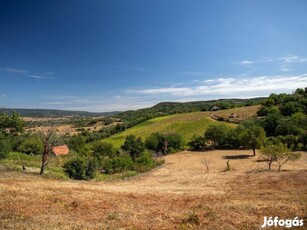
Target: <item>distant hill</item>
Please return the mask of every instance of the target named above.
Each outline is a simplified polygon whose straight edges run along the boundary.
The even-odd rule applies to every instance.
[[[239,114],[244,119],[249,118],[255,116],[259,106],[245,106],[247,107],[242,107],[225,110],[216,111],[198,112],[185,113],[165,116],[147,120],[112,136],[101,140],[111,143],[118,148],[124,143],[126,136],[130,135],[134,135],[137,137],[141,137],[143,140],[151,134],[156,132],[167,133],[177,133],[182,135],[186,143],[191,140],[193,135],[203,135],[206,130],[210,124],[221,122],[211,118],[215,115],[226,118],[232,114]],[[230,126],[235,126],[235,124],[227,123]]]
[[[22,109],[16,108],[18,109],[10,108],[4,108],[0,110],[8,114],[12,114],[14,111],[25,117],[33,117],[37,118],[46,117],[54,117],[73,116],[91,117],[98,116],[102,116],[113,115],[119,112],[105,112],[99,113],[95,112],[77,111],[56,110],[50,109]]]
[[[222,99],[216,100],[204,101],[182,102],[184,103],[176,102],[163,102],[149,108],[141,109],[133,111],[132,110],[123,112],[116,114],[116,117],[118,117],[123,121],[125,121],[128,125],[129,128],[141,122],[154,118],[162,116],[176,114],[193,112],[206,111],[210,111],[215,105],[220,109],[229,109],[237,107],[246,106],[258,105],[264,100],[268,98],[264,97],[257,97],[259,98],[241,99]]]

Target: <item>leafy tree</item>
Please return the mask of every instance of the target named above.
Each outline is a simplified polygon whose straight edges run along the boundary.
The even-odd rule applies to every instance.
[[[271,165],[273,161],[276,161],[278,164],[278,171],[281,171],[281,167],[288,162],[298,160],[301,156],[301,154],[296,152],[291,152],[285,145],[280,143],[276,144],[273,144],[269,143],[269,144],[262,148],[261,150],[261,154],[266,158],[269,165],[269,169],[271,169]]]
[[[63,169],[64,167],[64,172],[71,178],[77,180],[83,180],[86,178],[85,175],[85,163],[83,159],[79,158],[74,158],[76,159],[72,159],[64,164]]]
[[[195,136],[195,134],[192,138],[192,139],[188,144],[190,148],[190,150],[195,151],[201,151],[205,150],[205,149],[207,146],[206,142],[207,142],[206,138],[202,136]]]
[[[96,158],[100,165],[101,165],[102,162],[104,158],[111,158],[115,156],[116,154],[116,152],[112,144],[105,142],[97,142],[92,145],[92,155]]]
[[[29,155],[32,154],[37,155],[42,153],[43,151],[43,145],[41,141],[37,135],[33,135],[23,140],[20,144],[17,149],[20,152],[25,153]]]
[[[282,114],[282,115],[286,116],[290,116],[295,113],[299,112],[303,112],[305,111],[305,107],[298,102],[289,102],[287,103],[282,106],[281,106],[280,110]]]
[[[0,133],[0,159],[6,158],[7,155],[9,151],[9,147],[8,140],[4,135]]]
[[[18,135],[16,134],[21,133],[24,131],[25,123],[20,115],[14,112],[13,113],[12,115],[8,115],[4,113],[1,113],[0,116],[0,132],[5,135]]]
[[[97,169],[97,164],[95,159],[92,159],[86,160],[82,158],[78,157],[70,160],[65,163],[63,167],[64,168],[64,172],[72,179],[78,180],[82,180],[93,179],[95,176]]]
[[[248,128],[243,132],[241,133],[240,138],[242,144],[247,148],[249,148],[253,150],[253,154],[256,155],[256,149],[261,147],[265,141],[266,139],[265,131],[264,131],[262,127],[258,126],[252,126]]]
[[[84,136],[80,135],[73,135],[69,140],[68,145],[70,150],[73,150],[77,152],[81,152],[85,146],[86,144]]]
[[[107,173],[109,174],[122,172],[128,170],[132,169],[134,163],[131,158],[131,157],[126,153],[121,154],[121,155],[110,158],[105,159],[103,167],[106,172]]]
[[[281,115],[277,114],[270,114],[264,119],[263,124],[263,126],[266,132],[267,136],[274,136],[276,132],[275,132],[277,125],[278,127],[279,121],[282,117]]]
[[[133,135],[128,135],[124,143],[121,148],[126,151],[128,152],[128,153],[131,157],[134,163],[136,160],[136,158],[140,156],[145,150],[145,146],[141,138],[139,137],[137,138]]]
[[[206,131],[204,135],[207,140],[209,140],[213,141],[215,147],[223,147],[227,146],[229,138],[229,134],[231,133],[232,129],[232,128],[227,125],[223,123],[219,123],[219,124],[210,125]]]

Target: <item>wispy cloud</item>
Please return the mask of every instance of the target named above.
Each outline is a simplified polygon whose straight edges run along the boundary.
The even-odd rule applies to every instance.
[[[49,79],[55,79],[55,78],[50,76],[54,74],[53,72],[45,72],[42,74],[35,74],[30,71],[27,70],[14,68],[7,67],[5,68],[0,68],[1,71],[4,71],[8,73],[20,74],[21,75],[24,77],[40,80]]]
[[[250,65],[254,63],[253,61],[245,60],[242,61],[238,64],[243,65]]]
[[[47,79],[54,79],[54,77],[50,77],[37,75],[27,75],[28,78],[32,78],[40,80]]]
[[[189,96],[199,96],[214,95],[218,96],[255,95],[262,95],[264,96],[272,92],[277,91],[290,91],[300,87],[307,86],[307,74],[300,75],[282,75],[266,76],[242,77],[239,78],[237,77],[219,78],[206,80],[196,86],[188,87],[169,87],[155,88],[136,90],[131,90],[124,91],[129,94],[148,95],[166,95],[183,98]]]
[[[267,57],[256,60],[244,60],[240,62],[239,61],[239,65],[243,65],[248,66],[252,64],[269,63],[271,62],[276,64],[281,72],[287,72],[291,70],[290,67],[290,66],[294,64],[307,62],[307,58],[296,55],[285,55],[287,56],[271,57]]]
[[[29,73],[29,71],[21,69],[7,67],[2,69],[0,69],[6,72],[12,73],[16,73],[21,74]]]

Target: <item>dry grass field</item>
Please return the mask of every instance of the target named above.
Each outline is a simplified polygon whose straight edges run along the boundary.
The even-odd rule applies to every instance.
[[[266,171],[267,165],[256,157],[251,156],[252,152],[244,150],[237,151],[184,152],[167,156],[165,165],[150,172],[130,179],[106,182],[86,181],[64,181],[43,179],[38,176],[17,172],[0,171],[0,229],[259,229],[264,216],[278,216],[285,219],[294,217],[307,218],[307,153],[303,153],[303,157],[298,161],[287,164],[282,172],[278,173],[274,164],[272,172]],[[203,160],[212,160],[209,173],[205,173],[205,167]],[[230,160],[232,171],[225,172],[226,160]]]

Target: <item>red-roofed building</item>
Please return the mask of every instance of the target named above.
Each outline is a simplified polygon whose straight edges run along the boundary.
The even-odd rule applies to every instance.
[[[52,151],[55,155],[56,156],[67,155],[69,153],[69,149],[68,149],[67,145],[63,145],[61,146],[56,146],[52,147]]]

